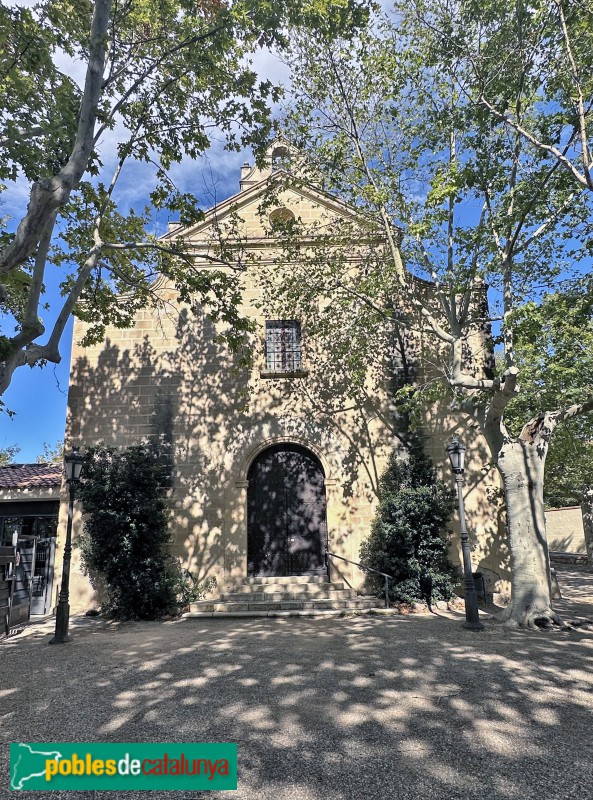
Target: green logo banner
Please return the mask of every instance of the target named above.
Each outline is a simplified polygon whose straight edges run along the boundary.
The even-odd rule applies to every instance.
[[[233,743],[69,743],[10,743],[10,787],[12,791],[85,790],[237,790],[237,745]]]

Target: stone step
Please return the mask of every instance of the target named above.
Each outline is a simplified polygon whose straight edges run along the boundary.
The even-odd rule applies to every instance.
[[[279,582],[279,579],[274,579],[274,582],[262,584],[236,584],[228,588],[231,592],[253,592],[264,593],[282,591],[291,591],[296,590],[308,593],[313,593],[317,591],[326,589],[333,590],[341,590],[347,588],[343,582],[302,583],[294,581]]]
[[[322,575],[323,576],[283,576],[261,577],[246,577],[241,580],[241,585],[280,584],[292,583],[307,584],[328,584],[327,577]]]
[[[587,565],[589,562],[588,557],[586,553],[565,552],[557,551],[550,551],[549,555],[552,562],[563,563],[583,564]]]
[[[325,590],[322,588],[315,592],[303,592],[296,588],[288,588],[287,586],[285,591],[265,592],[254,591],[248,592],[229,592],[221,593],[220,597],[220,601],[229,602],[270,602],[293,601],[322,600],[332,599],[339,600],[356,599],[357,595],[356,590],[352,589],[334,590]]]
[[[337,610],[350,610],[376,608],[382,606],[382,602],[378,598],[360,596],[353,599],[315,599],[296,601],[280,601],[276,602],[248,601],[243,602],[223,601],[199,601],[190,605],[190,614],[219,612],[224,613],[247,612],[292,611]]]

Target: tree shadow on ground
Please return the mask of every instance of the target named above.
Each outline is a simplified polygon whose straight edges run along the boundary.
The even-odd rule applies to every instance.
[[[427,615],[389,618],[204,620],[127,624],[82,630],[71,646],[47,648],[45,633],[3,644],[3,704],[0,722],[5,741],[229,741],[238,743],[240,800],[316,800],[454,798],[570,798],[588,796],[593,769],[589,746],[593,704],[591,664],[593,636],[586,632],[548,634],[511,632],[491,624],[479,635],[462,629],[460,615],[436,618]],[[153,800],[226,797],[216,792],[151,792]],[[122,793],[101,792],[101,800],[121,799]],[[58,800],[60,792],[46,791],[43,800]],[[92,792],[78,792],[80,800],[98,797]],[[2,769],[2,782],[7,786],[9,769]]]

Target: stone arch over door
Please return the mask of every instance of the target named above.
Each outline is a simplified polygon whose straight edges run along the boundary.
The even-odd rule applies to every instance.
[[[289,416],[267,418],[243,430],[238,430],[235,438],[229,446],[224,456],[223,471],[224,480],[236,483],[246,481],[249,468],[255,456],[263,450],[272,445],[287,442],[298,444],[313,452],[322,464],[327,482],[341,474],[347,455],[341,442],[331,430],[313,420]]]
[[[255,458],[269,447],[280,444],[292,444],[299,445],[312,452],[320,461],[325,477],[328,530],[332,549],[341,548],[340,542],[343,538],[342,504],[337,499],[337,488],[340,482],[347,454],[341,442],[330,429],[312,419],[288,416],[268,417],[237,432],[236,436],[225,452],[222,468],[221,481],[225,487],[223,520],[224,564],[225,579],[232,585],[242,580],[247,574],[247,538],[248,472]]]
[[[260,451],[250,465],[247,477],[247,575],[258,576],[320,575],[326,573],[325,555],[327,542],[325,475],[321,462],[312,451],[298,444],[284,442],[273,445]]]

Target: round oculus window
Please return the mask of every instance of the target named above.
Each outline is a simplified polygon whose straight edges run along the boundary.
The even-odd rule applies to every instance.
[[[269,215],[269,219],[272,225],[285,225],[295,220],[295,214],[286,207],[281,207],[272,211]]]

